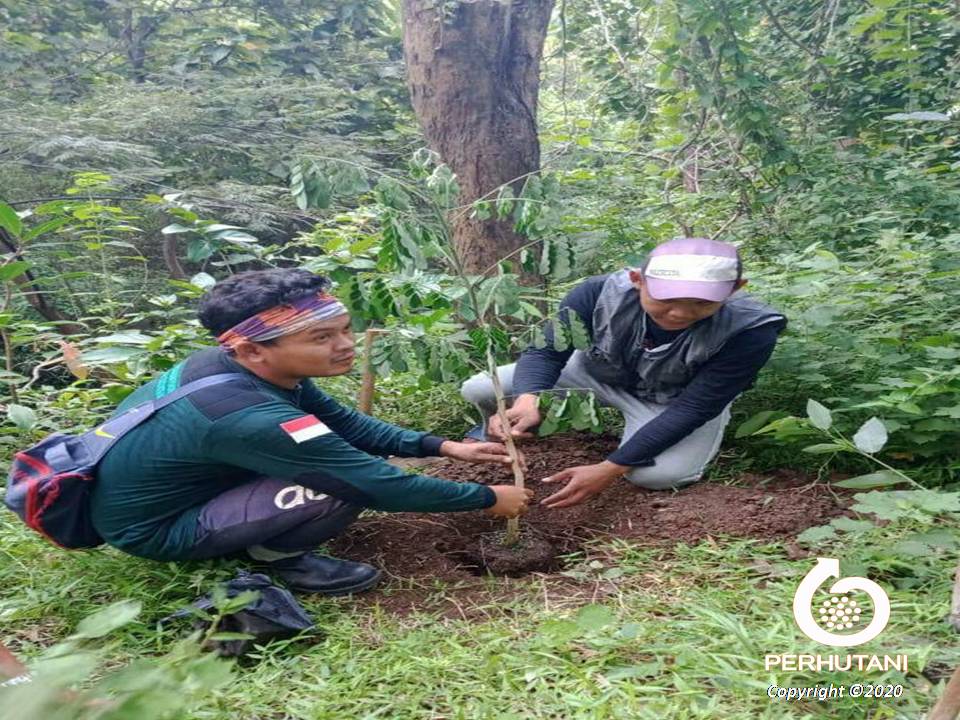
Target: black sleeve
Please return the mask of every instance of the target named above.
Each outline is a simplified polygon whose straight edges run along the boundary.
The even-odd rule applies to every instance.
[[[553,348],[554,335],[553,322],[548,322],[543,329],[547,345],[543,348],[529,347],[520,355],[513,379],[513,396],[553,389],[564,366],[574,351],[572,347],[562,351]],[[609,275],[603,275],[590,278],[573,289],[565,296],[559,305],[557,315],[561,322],[567,322],[567,314],[572,311],[576,313],[585,326],[588,335],[592,338],[593,332],[593,312],[605,281]]]
[[[768,360],[774,348],[781,325],[769,323],[741,333],[730,339],[719,353],[704,364],[694,378],[678,397],[671,401],[662,413],[637,430],[631,438],[606,459],[620,465],[647,465],[658,455],[719,414],[739,394],[751,386],[760,370]]]

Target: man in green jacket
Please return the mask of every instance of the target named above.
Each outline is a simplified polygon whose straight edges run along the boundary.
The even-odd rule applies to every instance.
[[[380,456],[421,457],[439,455],[470,462],[510,463],[502,443],[467,444],[397,427],[344,407],[316,387],[309,378],[342,375],[352,368],[355,342],[346,308],[327,292],[328,280],[303,270],[271,270],[240,273],[214,286],[200,301],[200,320],[217,338],[220,346],[196,352],[166,374],[134,391],[117,409],[118,413],[200,378],[221,373],[238,373],[241,377],[179,399],[121,438],[99,464],[92,498],[93,524],[108,544],[133,555],[165,561],[203,559],[245,552],[296,590],[334,595],[366,590],[377,583],[381,572],[370,565],[321,556],[310,551],[343,531],[362,510],[446,512],[485,509],[498,517],[514,517],[525,510],[531,493],[514,487],[458,483],[422,475],[409,475]]]

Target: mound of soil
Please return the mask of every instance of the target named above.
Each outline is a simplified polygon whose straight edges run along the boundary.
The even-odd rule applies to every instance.
[[[606,537],[627,538],[645,544],[693,543],[717,535],[773,539],[789,538],[811,526],[822,524],[844,512],[843,504],[825,485],[810,485],[808,478],[784,470],[771,476],[744,476],[737,487],[717,484],[705,480],[678,491],[647,491],[620,480],[587,503],[571,508],[547,509],[538,502],[559,488],[558,484],[542,484],[539,480],[570,466],[598,463],[617,446],[616,438],[585,435],[555,436],[525,446],[528,484],[535,492],[535,498],[521,522],[526,541],[519,551],[497,547],[505,523],[480,512],[437,514],[398,513],[363,517],[331,545],[331,551],[340,556],[373,563],[395,578],[455,581],[470,579],[486,572],[514,576],[530,571],[547,571],[559,566],[555,556],[577,551],[587,539]],[[453,480],[495,484],[512,484],[510,468],[438,460],[421,472]]]

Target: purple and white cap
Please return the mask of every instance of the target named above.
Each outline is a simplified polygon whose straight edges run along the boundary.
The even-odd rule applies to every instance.
[[[739,256],[736,247],[730,244],[703,238],[678,238],[658,245],[650,254],[644,274],[647,291],[651,297],[660,300],[683,298],[694,298],[717,302],[725,300],[733,291],[738,277]]]

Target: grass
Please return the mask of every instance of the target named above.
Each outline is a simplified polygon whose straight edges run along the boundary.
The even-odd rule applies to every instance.
[[[462,615],[447,618],[426,600],[422,611],[402,615],[353,599],[307,598],[303,603],[317,620],[319,634],[269,645],[235,668],[232,680],[194,698],[180,717],[245,719],[408,718],[832,718],[918,718],[939,692],[919,671],[934,664],[951,667],[960,662],[960,650],[942,618],[948,611],[953,558],[932,558],[912,587],[890,592],[894,615],[884,635],[856,652],[910,655],[909,674],[769,673],[762,668],[765,653],[821,651],[795,628],[790,611],[793,591],[812,560],[789,561],[781,545],[739,540],[719,540],[665,550],[637,546],[623,541],[591,545],[586,552],[569,559],[567,577],[486,581],[490,589],[509,587],[509,593],[456,594]],[[100,674],[139,659],[160,657],[175,645],[174,634],[157,630],[154,621],[204,593],[215,580],[230,576],[236,563],[213,562],[178,565],[137,560],[109,550],[71,554],[48,548],[5,515],[0,526],[0,619],[3,641],[29,662],[72,631],[83,618],[116,600],[131,599],[143,603],[141,617],[114,632],[101,646]],[[906,690],[901,700],[780,703],[767,699],[767,686],[862,682],[902,683]],[[846,548],[843,558],[905,532],[884,528]],[[435,601],[454,596],[453,589],[439,584],[428,592]],[[884,568],[872,567],[870,574],[889,588],[896,578],[877,576]],[[0,709],[0,717],[32,720],[21,712]],[[385,600],[400,588],[388,586],[379,591]]]
[[[42,683],[0,690],[0,720],[144,720],[157,717],[246,720],[554,718],[651,718],[800,719],[920,718],[942,690],[941,677],[960,662],[955,636],[946,624],[955,559],[945,552],[904,562],[896,557],[896,545],[931,522],[900,521],[826,545],[820,554],[841,559],[848,575],[864,573],[888,589],[893,607],[892,621],[880,638],[850,652],[909,655],[909,673],[776,673],[763,670],[767,653],[833,653],[807,640],[793,624],[792,594],[814,559],[793,560],[784,544],[728,539],[657,549],[622,541],[595,543],[569,559],[564,575],[520,580],[482,579],[473,590],[437,583],[416,587],[413,581],[393,581],[375,592],[381,603],[349,598],[301,598],[319,628],[315,633],[262,647],[241,663],[211,662],[173,631],[159,629],[155,622],[233,575],[237,562],[159,563],[139,560],[108,549],[71,554],[48,547],[6,513],[0,515],[0,640],[35,669],[53,663],[58,679],[49,686],[75,685],[103,698],[111,690],[126,700],[119,706],[83,711],[77,701],[63,701]],[[453,387],[422,392],[398,377],[379,383],[378,415],[390,421],[456,436],[467,426],[466,407]],[[798,465],[795,449],[748,440],[729,443],[707,481],[734,484],[743,473]],[[899,700],[770,701],[768,686],[806,686],[863,682],[904,684],[905,692]],[[141,615],[100,639],[61,645],[87,617],[122,599],[142,603]],[[422,598],[415,613],[390,610],[393,596],[416,591]],[[353,377],[326,389],[348,400],[357,394]],[[605,425],[615,432],[616,412],[602,411]],[[62,663],[76,658],[72,671]]]

